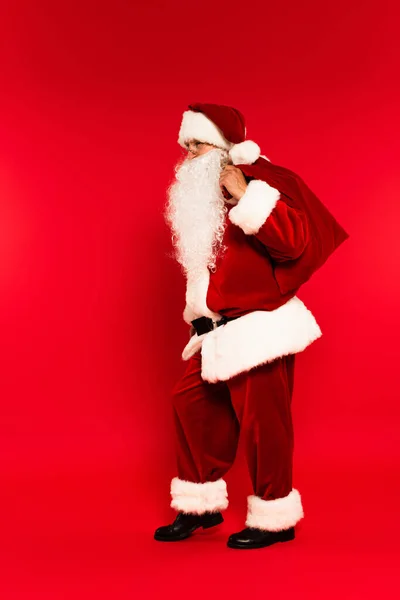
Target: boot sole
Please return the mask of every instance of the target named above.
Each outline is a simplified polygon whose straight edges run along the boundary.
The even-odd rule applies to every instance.
[[[154,534],[154,539],[158,541],[165,542],[176,542],[184,540],[188,538],[189,537],[191,537],[193,532],[190,532],[190,533],[183,535],[179,537],[163,537],[155,535]]]
[[[248,550],[253,549],[258,549],[270,546],[276,543],[285,542],[291,541],[295,539],[295,533],[291,533],[291,534],[277,538],[266,543],[252,544],[242,544],[228,541],[227,546],[234,549]]]

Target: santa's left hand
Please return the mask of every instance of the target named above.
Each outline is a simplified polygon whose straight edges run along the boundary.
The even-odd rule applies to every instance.
[[[243,174],[241,170],[233,165],[227,165],[221,173],[219,180],[221,190],[224,186],[233,198],[228,201],[233,204],[236,204],[244,194],[247,187],[247,183]]]

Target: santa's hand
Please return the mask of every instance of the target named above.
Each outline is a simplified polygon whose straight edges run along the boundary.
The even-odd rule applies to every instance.
[[[225,187],[232,197],[229,203],[235,204],[238,202],[245,192],[247,187],[247,183],[243,174],[241,170],[233,165],[227,165],[223,170],[220,175],[219,182],[221,189]]]

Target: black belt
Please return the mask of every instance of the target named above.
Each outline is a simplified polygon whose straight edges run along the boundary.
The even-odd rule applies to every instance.
[[[228,317],[222,316],[221,320],[215,321],[208,317],[203,316],[192,321],[191,322],[198,336],[213,330],[218,327],[225,324],[229,321],[236,319],[238,317]]]

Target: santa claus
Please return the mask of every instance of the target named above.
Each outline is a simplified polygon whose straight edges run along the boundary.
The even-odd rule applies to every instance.
[[[191,104],[183,114],[178,141],[186,155],[175,166],[175,177],[168,189],[165,216],[171,228],[175,255],[186,277],[186,302],[182,317],[190,326],[191,337],[181,353],[188,366],[171,393],[176,432],[177,474],[171,481],[171,506],[178,512],[173,522],[156,530],[154,537],[161,542],[187,539],[196,529],[216,526],[223,521],[222,512],[229,504],[224,476],[234,461],[240,432],[245,438],[246,457],[254,493],[248,497],[246,527],[228,538],[228,547],[240,549],[259,548],[294,539],[296,524],[304,515],[300,492],[292,486],[293,430],[291,411],[295,356],[322,335],[314,317],[297,295],[298,290],[349,235],[297,174],[270,161],[255,142],[247,139],[244,115],[233,107],[211,104]]]

